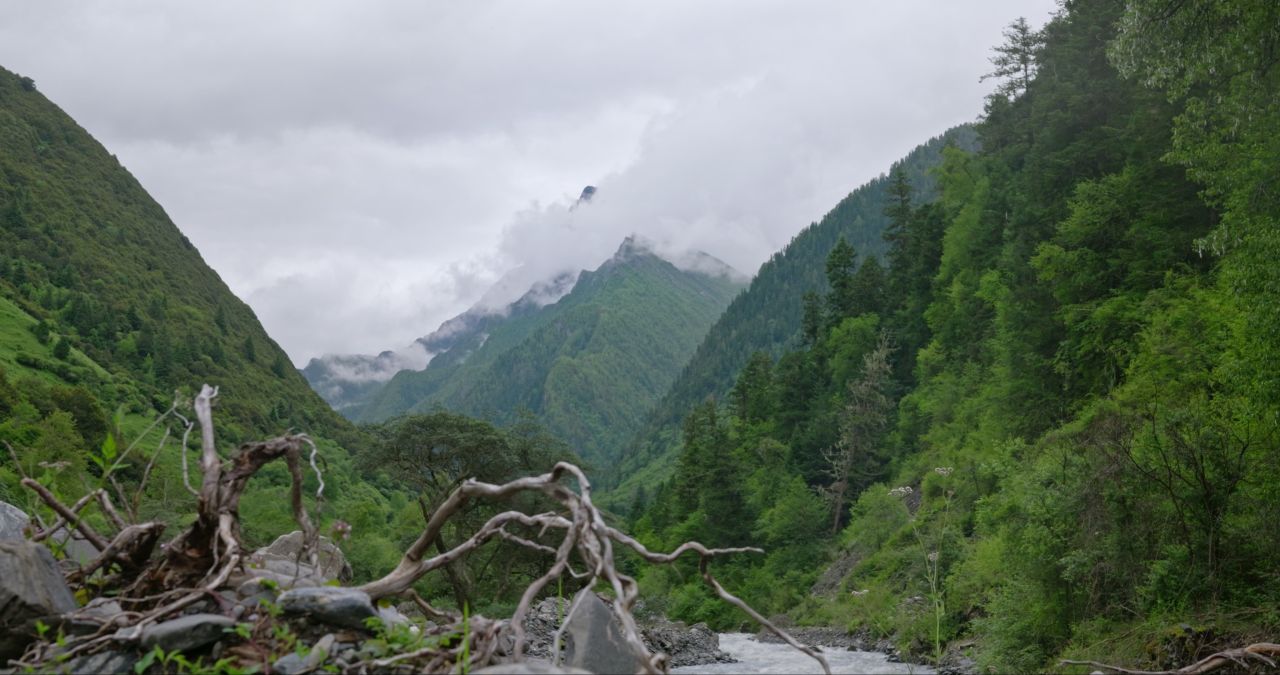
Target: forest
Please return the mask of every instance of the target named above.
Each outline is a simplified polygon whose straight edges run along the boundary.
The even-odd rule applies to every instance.
[[[980,151],[949,147],[935,173],[937,199],[925,199],[899,167],[890,176],[884,258],[840,240],[825,257],[825,288],[805,296],[800,331],[785,354],[751,356],[726,395],[696,404],[684,416],[677,469],[657,490],[635,493],[629,516],[641,539],[659,548],[691,537],[715,546],[760,545],[769,554],[725,573],[764,612],[788,613],[800,623],[870,629],[914,653],[940,660],[949,642],[974,643],[979,664],[1003,672],[1053,668],[1061,658],[1169,660],[1156,645],[1275,635],[1278,543],[1268,533],[1280,508],[1280,486],[1271,470],[1280,460],[1276,269],[1280,119],[1280,10],[1272,3],[1190,3],[1071,1],[1040,31],[1014,21],[993,58],[995,86],[977,129]],[[672,616],[729,628],[743,620],[679,570],[652,569],[641,578]]]

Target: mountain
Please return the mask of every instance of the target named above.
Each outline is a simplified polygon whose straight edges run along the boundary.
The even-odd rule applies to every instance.
[[[379,395],[386,383],[401,370],[421,371],[438,354],[443,363],[474,350],[498,323],[533,312],[560,299],[569,292],[577,281],[579,274],[566,272],[549,279],[537,282],[517,300],[503,306],[495,298],[505,295],[516,281],[510,274],[501,279],[470,309],[446,321],[433,332],[398,351],[384,351],[375,356],[359,354],[329,354],[311,359],[301,371],[313,389],[336,410],[351,419],[364,419],[363,409]],[[412,407],[417,390],[412,388],[406,393],[402,408]]]
[[[548,305],[538,301],[567,288],[573,277],[564,277],[533,289],[501,314],[476,309],[449,321],[417,344],[435,355],[423,371],[400,371],[362,405],[346,407],[342,412],[360,421],[379,421],[408,412],[423,412],[439,407],[508,424],[526,409],[590,462],[612,461],[623,443],[637,431],[644,415],[671,384],[709,326],[741,288],[737,272],[710,256],[701,253],[679,261],[685,270],[661,258],[630,237],[609,260],[595,270],[579,273],[569,292]]]
[[[296,428],[335,437],[351,434],[353,428],[313,393],[246,304],[237,298],[164,212],[113,155],[38,91],[33,81],[0,68],[0,300],[0,332],[13,338],[0,342],[0,362],[13,374],[83,386],[107,409],[140,412],[168,409],[175,392],[208,382],[222,388],[218,417],[228,442]],[[36,326],[36,342],[16,338],[26,326]]]
[[[890,182],[888,175],[881,175],[850,193],[820,220],[799,232],[785,248],[763,264],[747,289],[730,303],[722,316],[713,324],[673,384],[647,416],[641,432],[628,446],[607,483],[622,487],[618,496],[630,495],[638,485],[654,485],[672,472],[682,419],[694,404],[725,394],[752,354],[761,350],[776,357],[798,340],[805,292],[826,290],[825,263],[828,254],[842,236],[860,254],[883,258],[887,247],[883,237],[887,221],[884,211]],[[936,192],[930,170],[940,163],[942,150],[950,144],[970,151],[978,145],[974,127],[962,124],[917,147],[895,164],[915,187],[918,200],[930,201]]]

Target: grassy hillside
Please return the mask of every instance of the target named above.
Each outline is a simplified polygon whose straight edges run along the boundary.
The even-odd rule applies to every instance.
[[[393,378],[363,416],[370,421],[407,411],[422,412],[439,407],[504,423],[512,422],[521,410],[529,410],[587,461],[602,464],[615,458],[620,447],[639,427],[644,414],[668,387],[704,333],[741,286],[726,278],[686,272],[628,242],[615,257],[593,272],[583,272],[572,292],[552,305],[496,321],[437,358],[422,372],[403,372]]]
[[[236,298],[164,212],[114,156],[36,89],[32,81],[0,69],[0,296],[30,316],[25,320],[10,308],[0,313],[0,334],[8,337],[10,363],[19,352],[34,354],[34,345],[11,337],[21,332],[20,324],[38,321],[48,327],[55,345],[59,338],[106,369],[90,387],[108,406],[122,405],[132,411],[168,407],[175,389],[189,388],[205,381],[220,386],[224,395],[220,418],[232,440],[274,432],[293,427],[341,437],[351,428],[312,392],[276,343],[267,335],[249,307]],[[47,360],[38,370],[57,372],[66,360]]]
[[[801,329],[802,301],[805,292],[826,290],[824,266],[827,255],[842,236],[860,255],[875,255],[883,261],[887,246],[882,235],[888,222],[884,212],[890,180],[883,175],[850,193],[817,223],[811,224],[762,266],[747,290],[733,300],[703,339],[675,382],[648,416],[642,431],[627,449],[617,471],[609,479],[628,496],[640,485],[652,486],[669,475],[674,464],[673,453],[679,444],[679,424],[690,407],[711,396],[723,396],[753,352],[764,351],[776,356],[794,345]],[[895,165],[915,185],[919,198],[930,199],[935,191],[929,171],[940,163],[943,148],[951,144],[967,150],[976,147],[976,135],[972,127],[962,126],[950,130],[913,150]]]

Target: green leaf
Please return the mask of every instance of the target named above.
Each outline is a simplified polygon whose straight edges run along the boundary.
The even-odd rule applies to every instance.
[[[118,450],[114,432],[108,432],[104,441],[101,447],[101,456],[105,461],[110,462],[116,458]],[[99,466],[103,466],[101,462],[98,462]]]
[[[134,672],[140,675],[143,673],[155,662],[156,658],[162,655],[161,649],[157,647],[144,655],[134,666]]]

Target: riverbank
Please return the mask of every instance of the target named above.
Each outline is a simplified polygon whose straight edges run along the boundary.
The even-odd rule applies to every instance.
[[[673,674],[682,675],[734,673],[752,673],[769,674],[818,672],[818,664],[809,656],[779,641],[763,640],[757,635],[742,633],[719,634],[720,647],[736,660],[731,664],[706,664],[671,669]],[[811,640],[803,640],[819,647],[833,674],[852,673],[867,673],[885,675],[926,674],[937,672],[931,667],[892,660],[883,652],[843,648],[833,645],[824,647]],[[804,637],[815,637],[811,632]]]

